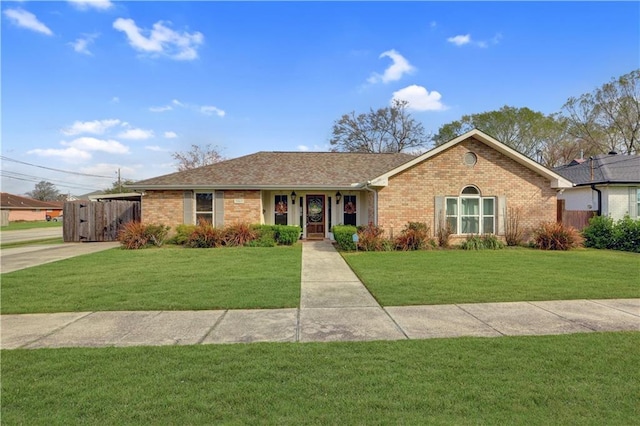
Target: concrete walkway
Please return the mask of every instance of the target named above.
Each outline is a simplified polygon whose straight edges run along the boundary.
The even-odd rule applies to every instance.
[[[8,315],[0,316],[1,335],[0,344],[1,349],[59,347],[92,347],[150,345],[177,345],[262,342],[306,342],[395,340],[469,336],[490,337],[500,336],[537,335],[629,330],[640,331],[640,299],[623,299],[522,302],[392,307],[382,308],[353,273],[329,242],[304,242],[302,259],[301,304],[300,309],[250,310],[102,312]]]

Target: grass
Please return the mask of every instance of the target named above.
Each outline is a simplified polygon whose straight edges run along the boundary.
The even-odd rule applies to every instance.
[[[446,250],[406,252],[372,252],[342,253],[344,258],[380,303],[385,306],[547,300],[594,298],[640,298],[640,255],[626,252],[599,250],[578,250],[563,252],[517,248],[513,249],[481,251]]]
[[[640,413],[640,369],[640,332],[596,333],[555,336],[441,339],[393,342],[223,345],[89,349],[51,349],[2,351],[2,419],[5,424],[296,424],[546,424],[621,425],[637,424]]]
[[[50,221],[21,221],[19,222],[12,222],[8,224],[10,225],[0,227],[2,232],[7,231],[20,230],[42,228],[48,228],[63,227],[63,221],[58,222]]]
[[[299,306],[301,266],[301,245],[289,247],[255,248],[191,249],[167,246],[161,248],[132,251],[114,249],[3,274],[1,285],[3,314],[115,310],[186,310],[295,307]]]

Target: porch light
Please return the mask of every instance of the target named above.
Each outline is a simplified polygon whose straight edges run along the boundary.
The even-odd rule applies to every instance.
[[[341,200],[342,196],[342,194],[338,191],[335,195],[336,200],[336,204],[339,204]]]
[[[292,191],[291,195],[290,193],[291,201],[293,203],[295,203],[296,197],[297,196],[295,192],[296,191]]]

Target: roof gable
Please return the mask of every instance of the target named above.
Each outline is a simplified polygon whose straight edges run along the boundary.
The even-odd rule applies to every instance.
[[[470,138],[472,138],[492,148],[538,174],[549,180],[552,188],[567,188],[572,187],[572,183],[557,173],[545,167],[506,145],[479,130],[474,129],[411,160],[401,165],[378,176],[371,181],[371,186],[387,186],[389,178],[415,165],[425,161]]]

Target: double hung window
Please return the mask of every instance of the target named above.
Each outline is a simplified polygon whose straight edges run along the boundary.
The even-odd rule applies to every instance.
[[[205,221],[213,225],[213,205],[214,193],[195,193],[196,201],[196,222],[198,225],[201,221]]]

